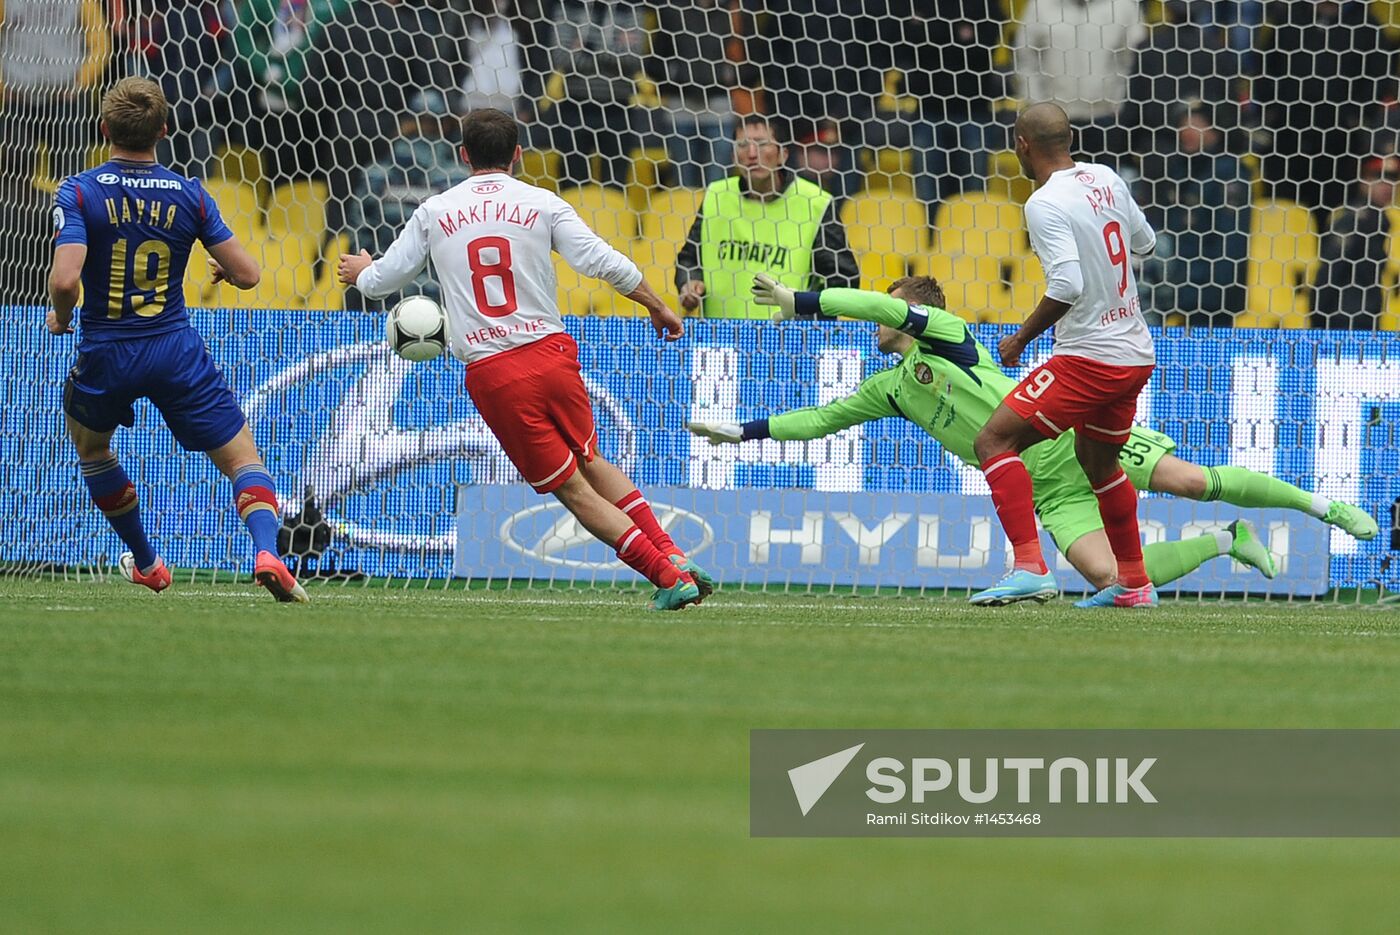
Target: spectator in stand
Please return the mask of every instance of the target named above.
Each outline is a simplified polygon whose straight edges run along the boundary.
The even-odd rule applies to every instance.
[[[1321,261],[1315,286],[1312,320],[1314,327],[1348,330],[1376,330],[1390,292],[1384,280],[1390,257],[1392,231],[1388,211],[1396,205],[1397,184],[1400,180],[1400,155],[1366,159],[1348,204],[1334,213],[1330,228],[1322,238]]]
[[[327,207],[327,237],[345,228],[343,207],[356,186],[359,168],[385,159],[399,133],[399,117],[408,110],[408,98],[419,90],[436,89],[440,97],[457,86],[462,19],[428,4],[406,0],[360,0],[321,25],[306,56],[309,77],[303,83],[302,99],[318,150],[315,165],[307,174],[327,179],[330,197]]]
[[[734,146],[738,173],[709,185],[696,218],[677,259],[675,281],[683,310],[711,318],[768,318],[770,309],[753,304],[750,290],[756,273],[766,273],[797,290],[859,286],[859,266],[849,247],[831,195],[786,167],[788,153],[777,120],[752,114],[741,121]]]
[[[1230,44],[1234,37],[1229,27],[1217,19],[1217,14],[1227,12],[1222,4],[1190,4],[1185,0],[1168,0],[1163,6],[1163,21],[1153,27],[1145,42],[1138,48],[1136,69],[1128,85],[1128,98],[1122,113],[1122,121],[1133,133],[1132,152],[1154,153],[1173,147],[1178,130],[1169,118],[1181,102],[1200,102],[1220,114],[1222,105],[1236,103],[1246,91],[1242,52]],[[1199,18],[1192,19],[1193,9]]]
[[[1150,305],[1158,314],[1174,312],[1184,316],[1188,326],[1229,326],[1234,316],[1245,308],[1251,210],[1251,183],[1240,159],[1224,150],[1225,136],[1215,125],[1212,108],[1199,103],[1191,107],[1178,106],[1175,116],[1175,138],[1170,146],[1144,158],[1138,198],[1158,236],[1157,253],[1162,268]]]
[[[1137,0],[1026,0],[1014,38],[1015,63],[1024,99],[1031,102],[1056,102],[1067,112],[1077,132],[1078,148],[1084,158],[1115,166],[1130,151],[1128,134],[1119,122],[1119,110],[1127,98],[1128,81],[1134,66],[1134,49],[1147,35]]]
[[[994,103],[1007,95],[1006,76],[993,60],[1001,41],[1000,4],[992,0],[895,0],[888,5],[891,15],[881,20],[881,39],[893,49],[894,65],[901,74],[900,93],[915,100],[913,112],[899,119],[908,127],[892,127],[888,145],[913,145],[915,194],[933,210],[951,194],[980,189],[987,174],[989,150],[1007,148],[1007,133],[996,125]]]
[[[578,186],[592,181],[591,156],[602,157],[597,182],[622,186],[627,174],[627,154],[635,145],[631,101],[637,90],[636,78],[642,71],[646,37],[641,6],[622,0],[557,0],[548,6],[548,16],[555,28],[554,66],[564,79],[564,98],[554,105],[555,148],[564,152],[564,181]]]
[[[220,121],[246,145],[261,152],[265,167],[275,179],[313,174],[319,161],[316,142],[321,132],[315,114],[302,111],[303,83],[307,75],[307,57],[322,28],[353,6],[351,0],[241,0],[232,34],[237,54],[232,67],[222,75]]]
[[[514,115],[522,93],[523,63],[522,46],[518,39],[513,17],[514,5],[510,0],[478,0],[465,25],[461,56],[467,67],[459,85],[460,99],[458,110],[465,114],[475,109],[494,108]]]
[[[54,185],[85,167],[89,149],[96,144],[97,91],[111,50],[107,17],[97,0],[57,3],[46,0],[6,0],[0,7],[0,142],[0,221],[5,232],[5,257],[0,266],[0,304],[48,304],[46,277],[53,228],[49,225],[50,197],[33,183],[46,158],[46,183]]]
[[[357,172],[356,187],[348,205],[347,220],[352,233],[352,251],[363,249],[382,256],[419,205],[429,197],[467,179],[472,171],[458,155],[457,140],[458,130],[445,96],[435,89],[413,93],[398,124],[399,134],[385,158]],[[423,294],[439,300],[437,281],[429,270],[425,269],[402,294]],[[403,295],[396,295],[375,305],[384,308],[397,302]],[[347,301],[363,300],[357,289],[347,292]]]
[[[1395,100],[1397,56],[1362,0],[1275,3],[1270,12],[1274,24],[1273,43],[1264,55],[1260,76],[1254,83],[1254,95],[1264,108],[1262,177],[1273,186],[1271,194],[1299,202],[1324,214],[1339,206],[1346,196],[1346,176],[1369,142],[1368,122],[1380,120],[1381,103]]]
[[[226,5],[220,0],[192,0],[182,4],[173,4],[150,17],[141,34],[144,44],[138,51],[145,57],[147,73],[157,76],[170,106],[171,132],[159,146],[158,154],[162,163],[186,175],[204,177],[214,151],[224,140],[224,131],[214,112],[218,72],[231,58],[229,23],[224,20]]]
[[[736,120],[731,100],[732,91],[741,86],[752,87],[756,81],[756,69],[730,61],[729,44],[736,38],[731,4],[713,0],[677,0],[673,4],[660,7],[646,74],[657,83],[663,106],[656,112],[670,161],[678,168],[680,185],[697,189],[725,177],[733,163],[732,142]]]
[[[883,72],[891,66],[888,45],[875,40],[882,19],[888,16],[887,0],[864,0],[858,4],[846,0],[766,0],[753,6],[763,9],[761,34],[750,57],[752,61],[763,62],[762,81],[772,111],[794,122],[811,124],[828,117],[854,125],[863,124],[873,115],[875,100],[881,93]]]
[[[792,148],[792,168],[798,177],[810,181],[833,196],[833,203],[838,213],[844,201],[861,188],[862,180],[855,151],[842,141],[840,124],[832,119],[818,120],[813,127],[802,132],[796,139]]]

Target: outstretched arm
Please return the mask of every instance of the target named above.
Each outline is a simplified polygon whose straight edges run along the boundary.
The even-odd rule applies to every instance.
[[[380,259],[373,261],[366,250],[357,255],[342,255],[338,268],[339,280],[347,286],[356,286],[362,294],[369,298],[383,298],[406,287],[425,266],[429,254],[427,213],[421,205],[411,217],[404,229]]]
[[[853,395],[823,405],[799,409],[744,423],[687,423],[687,428],[695,435],[708,438],[712,444],[733,443],[756,439],[772,438],[780,441],[817,439],[831,435],[857,424],[899,414],[890,398],[893,383],[898,380],[898,373],[892,369],[881,372],[862,382]]]
[[[966,322],[946,310],[928,306],[913,305],[883,293],[856,289],[834,288],[817,291],[795,292],[765,274],[757,274],[752,291],[756,303],[775,306],[774,320],[785,320],[798,317],[839,316],[882,324],[918,338],[953,341],[962,341],[966,332]]]

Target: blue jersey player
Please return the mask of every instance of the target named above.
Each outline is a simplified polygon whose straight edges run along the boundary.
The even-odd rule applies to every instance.
[[[278,555],[279,512],[273,482],[262,462],[239,405],[188,318],[183,299],[183,279],[196,240],[208,249],[213,278],[241,288],[253,288],[261,278],[258,265],[224,224],[216,205],[197,180],[181,177],[156,163],[155,146],[166,133],[168,105],[158,84],[139,77],[118,82],[102,99],[102,131],[111,143],[112,159],[98,167],[63,181],[54,207],[55,248],[49,288],[53,306],[46,320],[50,333],[67,334],[81,295],[81,333],[77,358],[63,390],[66,421],[91,498],[129,549],[118,563],[124,578],[158,592],[169,586],[172,577],[147,537],[141,520],[136,490],[109,446],[115,428],[134,424],[133,401],[145,397],[156,406],[173,435],[186,450],[205,452],[233,485],[235,507],[253,538],[256,581],[280,601],[307,601],[307,596]]]

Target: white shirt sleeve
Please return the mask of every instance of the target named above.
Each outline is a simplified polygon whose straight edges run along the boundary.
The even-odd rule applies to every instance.
[[[1126,200],[1129,207],[1129,211],[1131,227],[1129,245],[1132,252],[1139,256],[1146,256],[1151,254],[1155,251],[1156,243],[1156,234],[1139,206],[1130,195]]]
[[[359,275],[355,285],[363,295],[369,298],[380,298],[401,290],[411,282],[425,266],[429,256],[428,212],[421,204],[414,212],[403,230],[381,258],[376,260]]]
[[[1025,208],[1028,234],[1032,245],[1043,267],[1047,282],[1045,296],[1072,305],[1083,292],[1083,279],[1078,246],[1068,219],[1060,208],[1050,201],[1030,201]]]
[[[629,294],[639,286],[643,278],[641,271],[628,257],[613,248],[582,221],[575,210],[561,199],[555,198],[553,206],[552,247],[574,270],[582,275],[604,280],[622,295]]]

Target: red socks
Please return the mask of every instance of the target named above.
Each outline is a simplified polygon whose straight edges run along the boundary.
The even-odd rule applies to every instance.
[[[674,555],[684,558],[684,554],[660,525],[648,503],[639,490],[634,490],[615,503],[642,531],[657,550],[667,557]]]
[[[654,585],[660,588],[671,588],[680,579],[681,573],[672,563],[667,555],[658,549],[638,525],[633,525],[620,537],[615,546],[618,558],[642,575]]]
[[[1145,571],[1137,514],[1137,493],[1121,468],[1116,475],[1094,490],[1106,533],[1117,562],[1119,584],[1127,588],[1138,588],[1150,583]]]
[[[992,491],[993,502],[1004,530],[1013,547],[1015,568],[1044,575],[1048,570],[1043,558],[1036,526],[1031,478],[1019,455],[1013,452],[1007,452],[989,458],[980,466]]]

